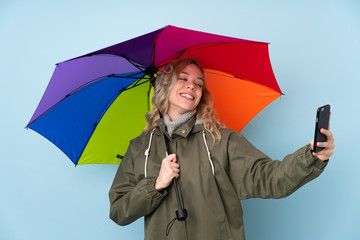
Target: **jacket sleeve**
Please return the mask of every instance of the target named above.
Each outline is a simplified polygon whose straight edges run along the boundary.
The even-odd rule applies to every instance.
[[[161,193],[156,190],[154,186],[156,178],[144,178],[137,182],[135,177],[133,160],[130,146],[119,167],[109,193],[110,207],[110,218],[119,225],[126,225],[131,223],[141,217],[149,214],[158,207],[162,200],[167,194],[165,189]]]
[[[286,156],[282,161],[273,160],[257,149],[240,134],[236,133],[231,135],[228,142],[229,176],[232,183],[240,199],[255,198],[282,198],[289,195],[308,182],[320,175],[328,162],[324,162],[317,158],[313,157],[310,145],[306,145],[295,152]]]

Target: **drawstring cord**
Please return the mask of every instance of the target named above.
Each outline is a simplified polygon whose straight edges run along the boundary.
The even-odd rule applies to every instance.
[[[213,175],[214,177],[214,167],[213,162],[211,158],[210,152],[206,141],[205,130],[202,130],[204,142],[206,147],[208,158],[208,159],[210,163]]]
[[[151,131],[150,138],[148,148],[146,149],[145,154],[146,158],[145,159],[144,174],[146,178],[147,176],[147,165],[149,154],[150,149],[153,136],[153,134],[155,130],[155,128]]]
[[[166,236],[168,236],[173,225],[177,219],[176,216],[175,218],[171,220],[168,224],[166,228]]]
[[[166,236],[168,236],[173,225],[177,219],[176,216],[175,218],[171,220],[168,224],[166,228]],[[188,239],[188,234],[186,220],[184,222],[185,226],[186,236],[186,240]]]

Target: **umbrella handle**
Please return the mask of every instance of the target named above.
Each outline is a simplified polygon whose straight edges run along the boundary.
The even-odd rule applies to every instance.
[[[180,199],[178,190],[177,185],[176,179],[174,177],[173,182],[176,194],[178,204],[178,208],[180,209],[176,210],[176,216],[177,220],[182,221],[186,219],[187,217],[187,210],[183,208],[182,208]]]

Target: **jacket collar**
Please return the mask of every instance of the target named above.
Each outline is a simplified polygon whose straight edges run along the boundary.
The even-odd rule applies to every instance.
[[[196,115],[194,115],[186,122],[182,125],[176,130],[174,132],[171,138],[167,132],[165,123],[163,118],[158,119],[156,122],[156,123],[158,126],[159,131],[155,131],[156,134],[159,135],[165,133],[168,138],[171,139],[181,138],[185,138],[191,133],[195,133],[203,130],[204,129],[203,124],[196,124],[195,126],[196,120]]]

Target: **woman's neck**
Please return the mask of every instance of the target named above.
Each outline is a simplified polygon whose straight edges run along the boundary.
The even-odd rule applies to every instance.
[[[183,115],[179,113],[167,113],[168,117],[169,117],[170,121],[177,121],[175,120],[181,116]]]
[[[195,114],[196,114],[196,110],[192,110],[194,111],[187,112],[177,117],[176,120],[172,120],[168,113],[164,117],[164,121],[168,131],[169,135],[172,136],[172,133],[179,127],[186,122]]]

